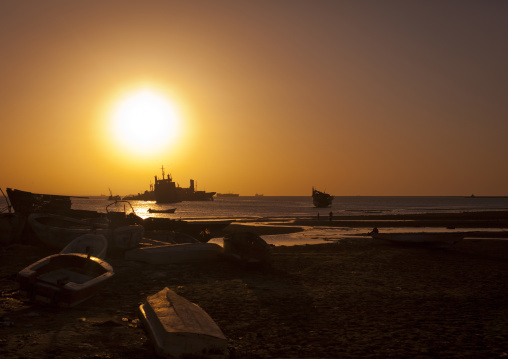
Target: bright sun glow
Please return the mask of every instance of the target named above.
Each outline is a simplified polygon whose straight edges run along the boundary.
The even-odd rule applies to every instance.
[[[167,149],[172,146],[179,136],[180,130],[180,121],[179,116],[175,108],[163,95],[151,90],[143,89],[132,93],[121,99],[114,107],[111,118],[111,129],[116,140],[124,148],[129,150],[133,153],[140,155],[155,154]]]

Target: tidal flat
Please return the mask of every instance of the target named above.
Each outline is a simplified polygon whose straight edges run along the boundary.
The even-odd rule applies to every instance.
[[[364,236],[352,236],[320,244],[287,246],[277,245],[272,248],[272,266],[263,268],[249,268],[227,260],[177,265],[149,265],[118,258],[108,258],[116,273],[107,286],[87,301],[71,309],[64,309],[35,305],[26,300],[19,291],[15,277],[19,270],[52,252],[33,243],[19,243],[0,248],[0,355],[5,358],[158,358],[152,344],[137,316],[137,310],[147,297],[167,287],[204,309],[216,322],[227,337],[230,358],[389,358],[411,357],[426,358],[486,358],[508,356],[508,265],[508,242],[499,230],[497,238],[477,236],[468,237],[448,249],[396,246]],[[277,224],[268,235],[280,233],[284,227]]]

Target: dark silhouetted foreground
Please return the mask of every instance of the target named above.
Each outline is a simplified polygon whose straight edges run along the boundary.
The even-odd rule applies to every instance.
[[[215,320],[226,336],[232,357],[242,358],[301,357],[328,357],[379,358],[394,357],[489,358],[506,356],[508,352],[508,265],[508,240],[467,238],[450,249],[441,250],[392,246],[369,238],[355,238],[327,244],[273,248],[271,268],[247,268],[226,260],[199,264],[150,265],[118,259],[110,259],[116,273],[109,286],[87,301],[72,309],[56,309],[32,305],[20,296],[14,274],[33,261],[51,253],[38,247],[18,244],[1,248],[0,355],[4,358],[91,358],[157,358],[152,345],[137,318],[136,309],[149,296],[167,287],[200,306]]]

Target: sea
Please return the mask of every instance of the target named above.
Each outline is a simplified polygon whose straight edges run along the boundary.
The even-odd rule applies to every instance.
[[[275,225],[278,219],[286,221],[296,218],[321,218],[326,221],[331,211],[334,216],[357,216],[377,214],[455,213],[459,212],[478,211],[508,210],[508,197],[426,196],[336,196],[330,208],[314,208],[311,196],[245,196],[216,198],[212,201],[188,201],[170,204],[159,204],[148,201],[123,201],[115,203],[104,196],[90,197],[84,198],[72,197],[72,208],[102,212],[124,210],[128,213],[133,210],[139,217],[161,217],[186,220],[225,220],[256,221],[257,225]],[[263,237],[267,242],[276,245],[316,244],[362,234],[366,228],[344,228],[333,226],[304,227],[304,231],[290,234],[267,235]],[[175,213],[149,213],[149,209],[161,210],[175,208]],[[0,209],[7,209],[7,204],[5,198],[0,198]],[[391,231],[407,231],[407,227],[385,229]],[[439,228],[429,228],[430,231],[443,230]],[[211,240],[221,244],[221,238]],[[263,219],[272,219],[264,224]]]
[[[170,204],[158,204],[148,201],[140,201],[118,202],[116,206],[124,207],[128,210],[133,209],[136,214],[144,218],[149,217],[166,217],[187,220],[212,219],[247,219],[315,217],[319,214],[324,217],[328,216],[331,211],[334,216],[352,216],[378,214],[448,213],[453,212],[508,210],[508,197],[490,197],[428,196],[336,196],[331,207],[327,208],[314,208],[311,196],[240,196],[216,198],[212,201],[187,201]],[[72,208],[107,212],[106,207],[112,203],[107,197],[89,197],[87,198],[72,198]],[[148,213],[149,208],[159,210],[177,208],[173,214]],[[111,206],[107,210],[114,210]]]

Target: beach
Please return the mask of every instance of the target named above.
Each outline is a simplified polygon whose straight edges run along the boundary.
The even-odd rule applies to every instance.
[[[71,309],[62,309],[33,305],[20,294],[15,277],[17,272],[40,258],[54,253],[32,243],[20,243],[1,248],[0,355],[5,358],[158,358],[148,336],[138,319],[137,310],[147,297],[167,287],[204,309],[216,322],[227,338],[230,357],[235,358],[466,358],[499,358],[508,356],[508,240],[500,229],[496,235],[473,235],[447,249],[397,246],[362,236],[343,237],[321,244],[272,247],[272,267],[250,268],[225,260],[190,264],[168,265],[149,265],[117,258],[107,258],[116,273],[110,284],[87,301]],[[310,219],[302,219],[283,225],[274,225],[270,231],[263,225],[262,234],[286,233],[298,230],[298,223],[313,226]],[[233,225],[231,232],[245,229],[256,231],[256,222]]]

